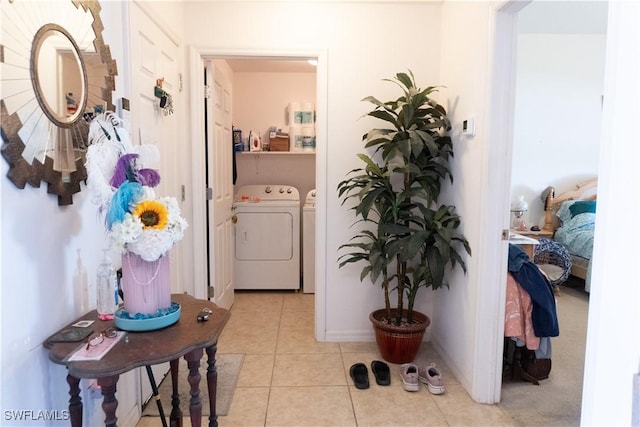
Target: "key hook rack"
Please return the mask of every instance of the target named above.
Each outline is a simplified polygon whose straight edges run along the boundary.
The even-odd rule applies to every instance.
[[[154,88],[154,96],[160,99],[159,105],[162,110],[163,108],[164,115],[168,115],[173,113],[172,97],[169,93],[165,91],[162,87],[164,81],[164,77],[156,80],[156,85]]]

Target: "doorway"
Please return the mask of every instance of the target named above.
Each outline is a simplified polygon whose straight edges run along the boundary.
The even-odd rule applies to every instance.
[[[323,231],[326,226],[320,213],[320,207],[325,205],[324,186],[326,170],[322,165],[326,165],[326,88],[327,84],[326,73],[326,53],[321,51],[307,52],[267,52],[203,50],[192,48],[190,52],[191,79],[192,83],[191,91],[193,100],[203,97],[200,88],[204,87],[204,76],[202,72],[205,68],[205,63],[211,59],[225,59],[233,64],[240,60],[245,65],[251,62],[266,61],[297,62],[317,59],[316,74],[316,130],[315,173],[314,179],[315,187],[318,192],[317,203],[318,220],[316,222],[316,235],[324,235]],[[205,165],[204,140],[206,142],[204,116],[204,103],[193,102],[191,118],[195,141],[203,141],[203,144],[194,144],[194,180],[193,185],[197,195],[201,189],[205,194]],[[320,268],[324,263],[324,239],[316,238],[316,291],[315,296],[316,316],[315,339],[324,340],[324,312],[321,308],[324,304],[324,268]],[[207,223],[205,212],[207,203],[203,200],[194,200],[194,233],[196,237],[194,254],[206,254],[207,240],[203,232]],[[198,255],[202,262],[196,261],[197,270],[195,273],[196,283],[206,283],[209,273],[206,267],[206,255]],[[205,287],[196,290],[196,296],[207,298],[207,291]],[[259,165],[265,159],[257,157],[256,161]],[[307,195],[300,192],[301,198]],[[240,129],[246,132],[252,129]],[[217,267],[213,266],[212,271]]]
[[[555,80],[550,78],[544,79],[540,74],[540,69],[536,68],[526,76],[520,71],[515,71],[517,66],[521,66],[523,61],[516,61],[515,56],[516,42],[512,46],[514,78],[517,74],[518,83],[511,84],[515,100],[515,113],[513,139],[512,165],[514,169],[511,174],[511,198],[512,202],[519,194],[525,194],[534,204],[537,209],[535,214],[529,218],[528,226],[537,225],[538,213],[543,217],[542,202],[538,203],[538,196],[533,189],[544,188],[548,185],[571,185],[580,181],[580,175],[598,174],[598,160],[600,139],[598,129],[594,130],[594,134],[590,139],[595,139],[595,147],[586,149],[594,154],[578,163],[578,156],[571,156],[563,153],[572,151],[571,147],[570,136],[562,136],[562,132],[552,132],[553,124],[545,125],[548,130],[544,141],[539,138],[531,137],[535,142],[528,141],[528,150],[519,150],[516,142],[518,138],[522,139],[522,133],[526,126],[531,124],[528,120],[537,122],[537,126],[544,127],[545,120],[540,121],[540,116],[535,120],[536,111],[541,111],[531,101],[533,97],[524,100],[516,97],[524,97],[522,85],[524,80],[531,87],[525,89],[539,92],[536,96],[549,89],[553,81],[562,80],[557,78],[560,74],[555,75]],[[599,2],[591,4],[589,8],[575,10],[569,12],[570,4],[559,4],[533,1],[523,5],[517,5],[517,10],[511,11],[513,17],[518,16],[518,28],[522,25],[528,26],[524,47],[535,54],[537,64],[544,64],[542,56],[548,54],[546,61],[552,61],[551,51],[559,51],[565,43],[571,43],[573,49],[579,51],[581,45],[587,45],[592,41],[589,37],[597,39],[597,35],[605,27],[604,35],[606,39],[606,2]],[[540,390],[525,389],[518,399],[529,398],[526,407],[517,410],[525,414],[529,411],[534,411],[538,405],[543,405],[546,409],[537,413],[538,421],[545,422],[544,416],[551,416],[553,410],[549,408],[555,403],[560,403],[559,398],[554,401],[553,396],[534,396]],[[556,420],[561,416],[574,420],[579,420],[580,414],[580,403],[582,399],[582,387],[573,388],[573,393],[577,394],[577,402],[559,409],[553,414]],[[586,74],[592,73],[592,69],[585,70],[581,73],[571,73],[563,70],[561,61],[568,58],[558,58],[553,65],[559,67],[546,67],[552,69],[561,69],[556,73],[565,73],[567,81],[575,80],[577,74],[581,74],[580,79],[586,78]],[[599,62],[588,67],[600,67],[602,86],[602,91],[604,84],[604,52],[605,44],[604,40],[597,40],[597,47],[602,50]],[[548,119],[550,115],[558,118],[560,123],[572,122],[552,114],[553,108],[561,107],[553,104],[551,111],[546,108],[544,114]],[[523,120],[522,111],[524,104],[535,111]],[[567,333],[577,332],[578,337],[587,331],[573,331],[571,326],[565,325]],[[554,144],[553,134],[557,140],[564,141],[566,148]],[[561,379],[563,374],[557,370],[561,363],[554,365],[556,372],[556,378]],[[581,14],[592,11],[596,13],[592,16],[587,15],[584,19],[577,19]],[[515,40],[521,35],[521,31],[515,31],[510,35]],[[543,18],[551,15],[556,17],[553,24]],[[531,160],[542,156],[545,160],[538,164]],[[596,117],[588,121],[592,123],[601,121],[601,117]],[[563,355],[554,353],[554,357],[558,357],[558,362],[562,362]],[[544,52],[543,43],[553,43],[547,46],[549,52]],[[527,158],[526,162],[518,161],[519,155]],[[599,108],[600,91],[595,97]],[[548,97],[547,102],[558,104],[557,97],[552,102]],[[545,398],[549,400],[549,404],[541,403]],[[563,325],[560,323],[561,337],[563,333]],[[561,18],[568,12],[569,19]],[[501,402],[508,400],[503,394]],[[592,25],[591,29],[585,29],[587,24]],[[518,48],[523,49],[522,43],[518,43]],[[580,384],[582,384],[582,370],[580,374]],[[554,25],[553,31],[549,29],[549,25]],[[576,25],[582,25],[582,30],[578,29]],[[533,132],[529,130],[527,136],[531,136]],[[556,174],[554,168],[561,171]],[[586,319],[586,310],[582,311]],[[538,28],[531,28],[533,23]],[[571,110],[571,105],[564,107]],[[567,90],[566,85],[560,89]],[[558,94],[563,91],[555,89]],[[536,17],[540,19],[536,25]],[[599,51],[594,47],[591,51]],[[535,149],[530,148],[535,143]],[[581,154],[585,151],[582,146]],[[594,58],[587,58],[589,62]],[[586,329],[586,320],[583,327]],[[592,7],[598,8],[596,12]],[[584,336],[582,344],[584,347]],[[546,387],[548,391],[551,386]],[[589,299],[583,295],[584,299]]]

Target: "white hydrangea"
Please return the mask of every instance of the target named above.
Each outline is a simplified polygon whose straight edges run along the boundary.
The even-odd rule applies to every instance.
[[[143,233],[143,225],[139,218],[129,213],[126,213],[123,221],[118,223],[113,224],[110,233],[114,246],[121,250],[125,250],[128,244],[136,241]]]

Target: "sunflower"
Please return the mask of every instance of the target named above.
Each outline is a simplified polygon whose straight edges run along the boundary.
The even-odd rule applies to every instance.
[[[136,216],[140,219],[145,229],[149,228],[154,229],[163,229],[167,226],[168,214],[166,207],[161,203],[155,200],[145,200],[137,205],[133,213]]]

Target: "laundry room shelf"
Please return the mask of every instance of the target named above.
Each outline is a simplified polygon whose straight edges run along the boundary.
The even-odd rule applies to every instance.
[[[256,155],[254,156],[264,156],[295,155],[316,155],[315,151],[312,152],[310,151],[295,152],[289,151],[257,151],[253,152],[249,151],[236,152],[244,156]]]

